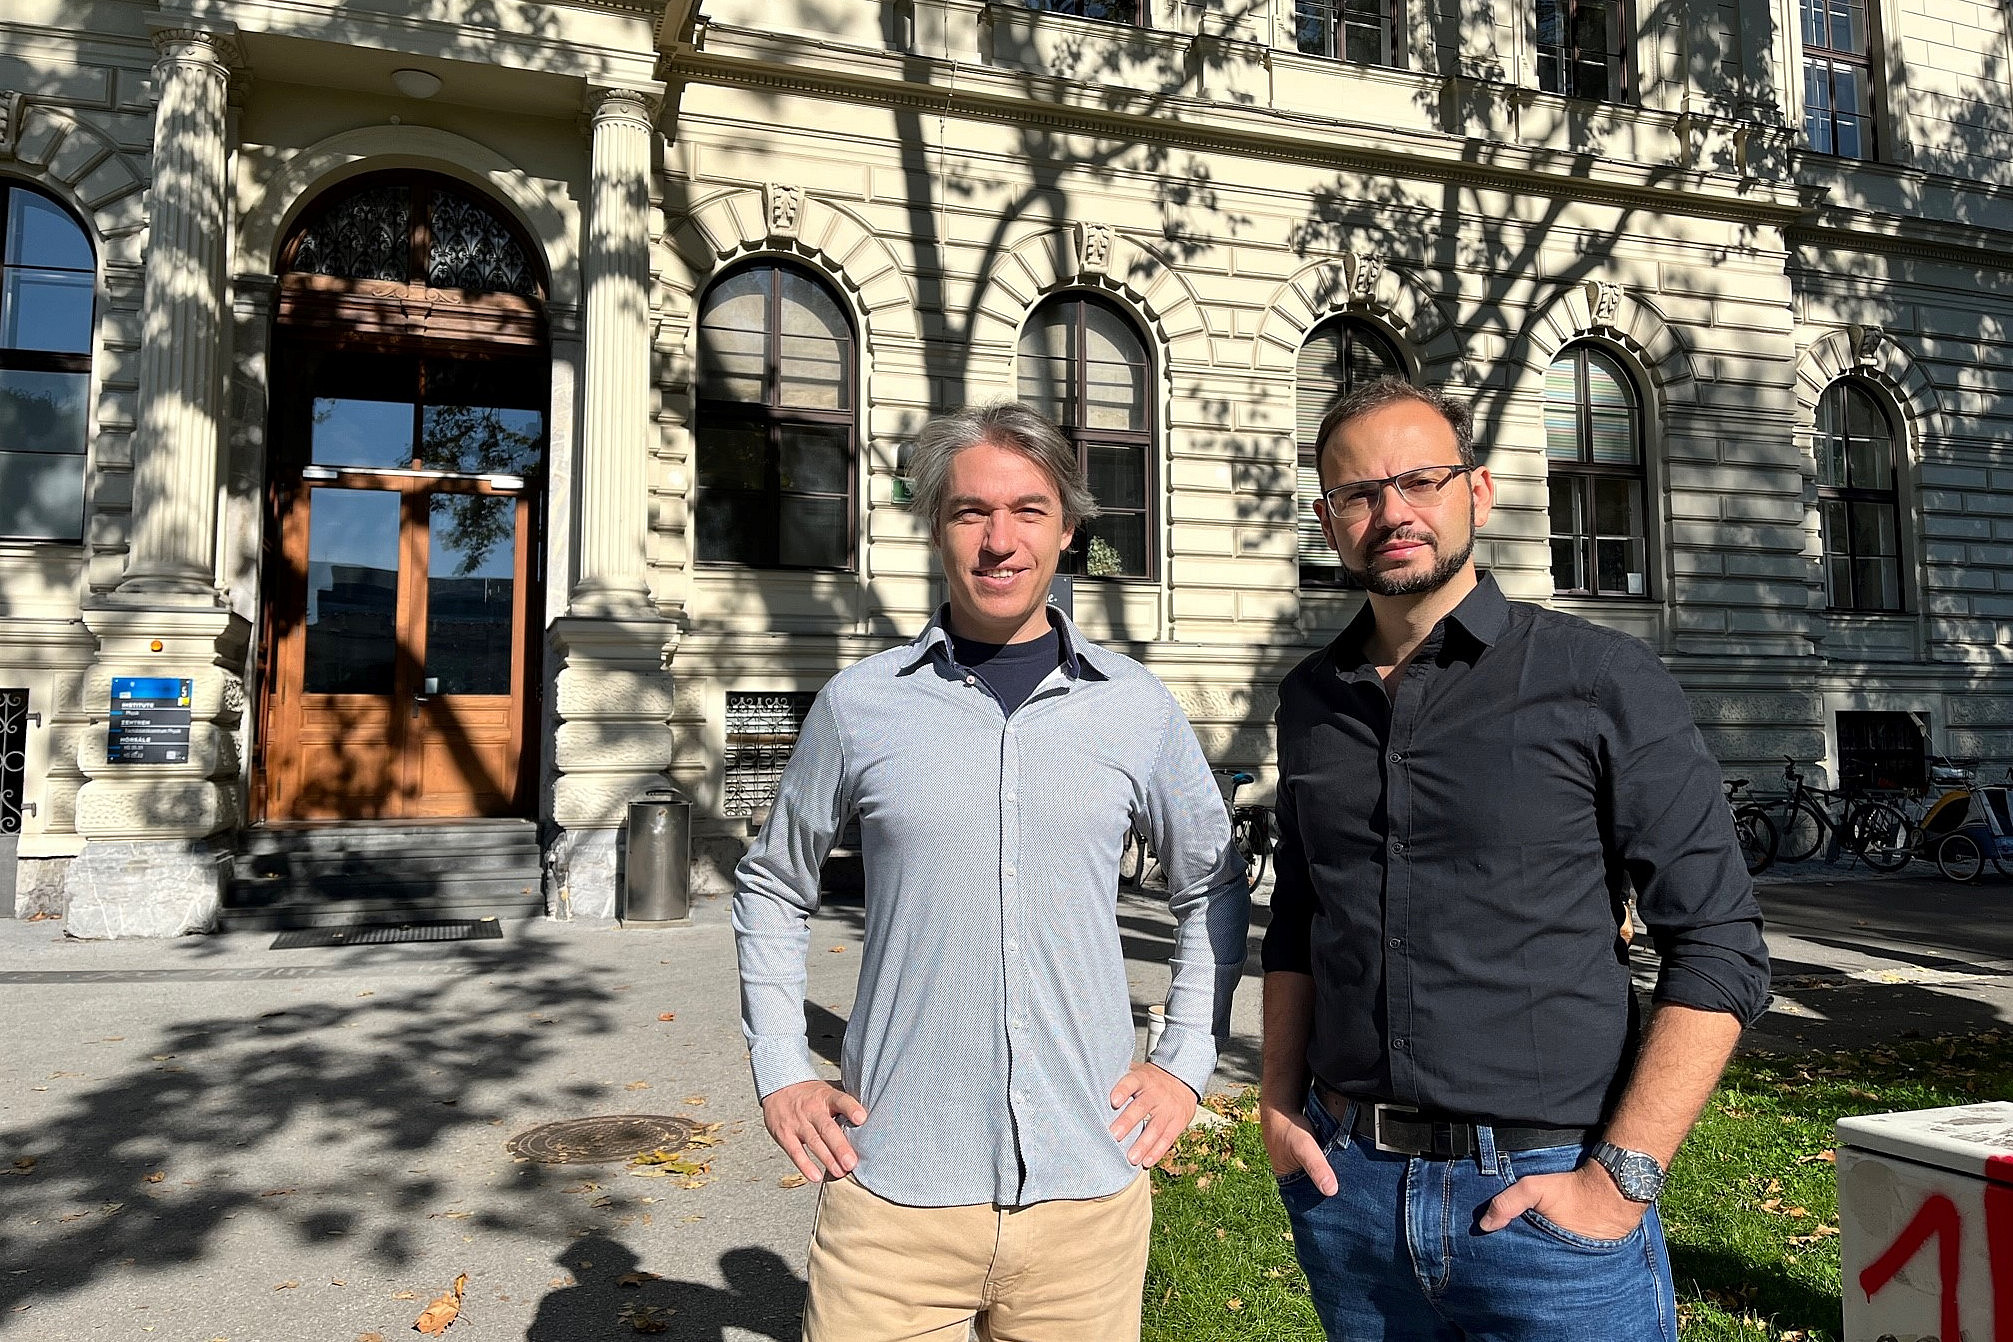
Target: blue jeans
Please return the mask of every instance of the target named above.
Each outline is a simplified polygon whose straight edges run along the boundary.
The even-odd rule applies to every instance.
[[[1377,1151],[1368,1141],[1351,1141],[1347,1130],[1311,1094],[1304,1110],[1339,1182],[1337,1195],[1325,1199],[1304,1171],[1279,1179],[1279,1189],[1322,1327],[1334,1342],[1677,1342],[1674,1290],[1662,1233],[1653,1205],[1633,1233],[1617,1241],[1594,1240],[1565,1229],[1532,1211],[1493,1234],[1479,1230],[1478,1215],[1489,1200],[1523,1176],[1569,1171],[1583,1159],[1578,1145],[1511,1153],[1495,1150],[1492,1130],[1480,1127],[1478,1156],[1448,1162]]]

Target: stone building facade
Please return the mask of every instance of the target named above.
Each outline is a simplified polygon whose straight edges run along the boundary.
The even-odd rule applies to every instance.
[[[1635,632],[1665,656],[1729,772],[1767,779],[1788,755],[1824,775],[1893,782],[1912,750],[2013,761],[2013,268],[2013,20],[1976,0],[1697,0],[1331,5],[1322,0],[438,2],[409,8],[198,0],[92,6],[84,31],[57,0],[23,0],[1,18],[0,691],[0,762],[11,768],[21,910],[65,906],[79,935],[162,934],[207,927],[260,835],[357,827],[418,852],[472,818],[521,822],[542,854],[541,899],[559,917],[614,913],[625,803],[667,778],[694,798],[702,879],[716,879],[758,821],[803,702],[834,670],[915,630],[941,596],[922,524],[906,508],[902,450],[933,407],[1020,394],[1065,419],[1109,510],[1072,556],[1075,616],[1173,686],[1214,760],[1268,774],[1273,685],[1357,607],[1306,530],[1308,429],[1349,379],[1389,370],[1468,395],[1501,499],[1481,553],[1508,591]],[[113,700],[141,678],[189,685],[182,754],[145,758]]]

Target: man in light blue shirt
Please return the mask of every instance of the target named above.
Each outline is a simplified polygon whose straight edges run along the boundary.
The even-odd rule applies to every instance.
[[[821,692],[806,721],[768,822],[737,871],[734,907],[746,1033],[767,1128],[809,1180],[825,1180],[811,1254],[805,1342],[876,1342],[995,1333],[1031,1342],[1099,1342],[1137,1336],[1151,1207],[1145,1173],[1187,1125],[1209,1076],[1244,956],[1249,902],[1220,794],[1191,728],[1167,689],[1136,662],[1091,643],[1045,599],[1061,555],[1096,510],[1074,448],[1036,411],[1010,403],[943,416],[924,428],[911,459],[912,487],[945,573],[948,603],[918,638],[841,671]],[[809,916],[818,906],[819,869],[837,834],[855,814],[860,820],[866,888],[865,953],[837,1086],[818,1079],[807,1043],[803,1005]],[[1133,1062],[1135,1036],[1116,903],[1120,851],[1137,817],[1165,867],[1176,925],[1165,1029],[1148,1062]]]

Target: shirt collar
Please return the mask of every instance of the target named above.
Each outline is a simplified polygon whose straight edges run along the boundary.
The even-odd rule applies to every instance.
[[[1109,680],[1112,673],[1105,650],[1083,636],[1081,632],[1059,608],[1050,603],[1046,608],[1050,623],[1059,635],[1061,667],[1072,680],[1081,680],[1087,675],[1094,679]],[[926,627],[911,643],[908,656],[902,661],[901,671],[906,674],[934,656],[941,655],[947,663],[955,663],[948,626],[949,607],[947,602],[937,610]]]
[[[1451,625],[1485,649],[1500,639],[1509,619],[1509,604],[1491,574],[1483,571],[1478,577],[1477,585],[1441,623],[1428,643],[1443,644],[1446,629]],[[1362,664],[1365,645],[1375,626],[1374,610],[1368,600],[1331,645],[1337,670],[1346,672]]]

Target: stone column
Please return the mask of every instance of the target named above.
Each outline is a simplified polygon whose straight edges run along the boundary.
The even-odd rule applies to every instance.
[[[622,854],[621,833],[629,800],[663,783],[675,749],[669,726],[672,689],[668,660],[678,630],[659,613],[650,593],[646,560],[652,434],[649,188],[658,91],[605,87],[590,94],[592,179],[583,262],[585,298],[580,450],[573,485],[578,497],[578,572],[569,594],[569,611],[550,631],[556,659],[553,820],[560,832],[554,840],[550,908],[558,917],[604,919],[617,915]]]
[[[95,663],[83,682],[84,707],[92,720],[78,744],[78,763],[87,780],[77,794],[76,824],[86,846],[65,872],[68,932],[81,937],[163,936],[210,929],[218,917],[229,849],[213,837],[238,825],[243,809],[240,751],[248,622],[221,601],[216,578],[218,486],[224,412],[222,365],[228,337],[225,292],[228,85],[233,41],[227,34],[172,28],[157,31],[156,109],[139,366],[139,401],[127,568],[118,587],[84,609],[83,622],[99,643]],[[109,707],[117,677],[188,678],[192,688],[189,751],[175,763],[113,763],[108,752]]]
[[[121,597],[151,601],[162,595],[215,604],[215,535],[220,424],[221,354],[226,327],[223,299],[226,211],[227,39],[212,33],[173,28],[156,33],[158,105],[156,114],[139,372],[139,420],[136,433],[131,538]]]
[[[616,88],[597,90],[592,97],[592,169],[587,242],[583,257],[585,289],[583,426],[580,476],[580,570],[571,595],[575,613],[602,611],[630,614],[650,609],[645,552],[648,523],[647,434],[650,422],[649,187],[655,94]]]

